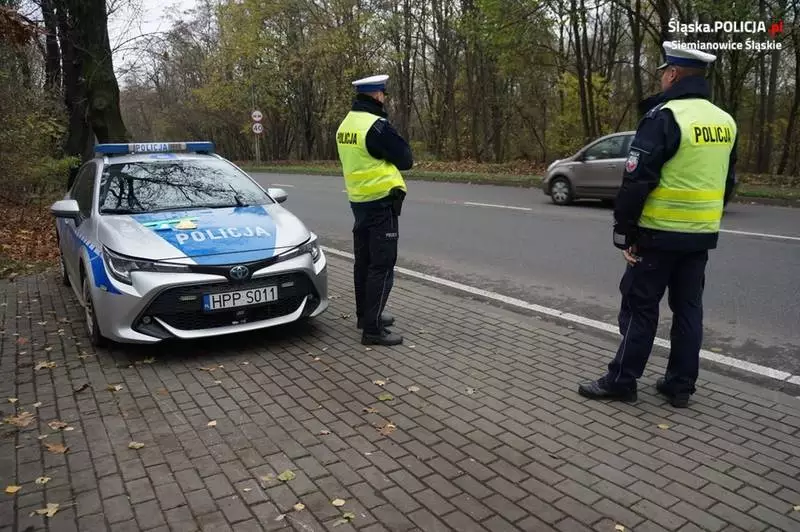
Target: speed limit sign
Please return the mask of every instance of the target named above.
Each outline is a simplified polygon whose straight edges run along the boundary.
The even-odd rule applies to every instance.
[[[262,113],[258,110],[254,110],[251,115],[252,120],[255,122],[259,122],[261,121],[263,117]]]
[[[263,124],[259,123],[254,123],[252,126],[252,131],[256,134],[262,134],[264,130]]]

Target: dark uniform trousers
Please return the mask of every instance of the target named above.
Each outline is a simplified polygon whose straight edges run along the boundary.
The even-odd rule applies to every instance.
[[[659,305],[666,289],[669,289],[668,302],[673,314],[671,333],[671,347],[665,380],[667,388],[673,393],[694,393],[699,370],[699,352],[702,342],[702,296],[705,283],[705,269],[708,259],[708,251],[669,251],[654,249],[640,249],[638,253],[642,260],[634,266],[628,265],[620,284],[622,299],[619,321],[620,331],[623,337],[615,357],[609,365],[606,382],[609,387],[619,390],[635,390],[637,379],[641,378],[655,340],[659,316]]]
[[[353,231],[354,239],[354,282],[357,318],[364,321],[364,334],[378,334],[382,329],[381,316],[394,283],[394,268],[397,259],[398,239],[398,215],[396,203],[390,198],[362,203],[350,203],[355,219]]]

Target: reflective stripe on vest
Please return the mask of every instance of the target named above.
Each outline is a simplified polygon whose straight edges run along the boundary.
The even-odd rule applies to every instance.
[[[406,187],[404,180],[396,166],[390,162],[374,158],[369,153],[366,147],[366,135],[372,126],[379,117],[368,112],[350,111],[340,125],[336,134],[337,148],[343,171],[348,197],[351,202],[364,202],[377,200],[387,197],[393,188],[400,188],[405,191]]]
[[[705,99],[683,99],[668,101],[662,108],[671,110],[680,129],[681,139],[677,153],[662,167],[659,185],[649,195],[638,223],[642,227],[667,231],[695,233],[713,233],[719,231],[731,150],[737,133],[736,123],[729,114]]]

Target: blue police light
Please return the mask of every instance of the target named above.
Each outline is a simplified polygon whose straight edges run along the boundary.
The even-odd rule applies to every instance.
[[[215,149],[214,143],[210,141],[194,141],[190,142],[140,143],[99,144],[95,146],[95,153],[105,155],[121,155],[141,153],[213,153]]]

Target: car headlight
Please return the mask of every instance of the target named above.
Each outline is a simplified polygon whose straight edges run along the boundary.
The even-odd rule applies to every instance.
[[[175,264],[134,258],[121,255],[104,248],[103,253],[103,257],[108,270],[115,279],[126,284],[132,284],[131,273],[135,271],[157,272],[170,273],[186,273],[190,271],[188,265]]]
[[[321,258],[321,251],[318,242],[318,236],[312,233],[310,239],[301,245],[293,249],[279,255],[279,261],[282,261],[306,254],[310,254],[312,258],[313,263],[315,263]]]

